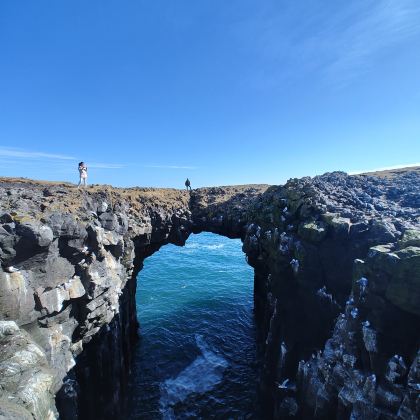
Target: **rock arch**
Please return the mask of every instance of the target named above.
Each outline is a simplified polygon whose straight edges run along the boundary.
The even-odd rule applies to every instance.
[[[35,181],[4,180],[0,185],[0,244],[2,269],[0,273],[0,341],[11,350],[0,354],[3,371],[20,372],[18,376],[2,375],[3,394],[0,403],[3,412],[23,418],[53,418],[57,413],[54,396],[62,418],[113,417],[118,414],[130,365],[131,347],[137,328],[135,304],[136,277],[145,258],[167,242],[183,245],[189,234],[207,231],[241,239],[249,264],[255,268],[254,296],[264,350],[264,362],[261,388],[275,418],[298,415],[308,418],[340,414],[345,416],[384,412],[396,418],[397,412],[415,413],[416,408],[411,389],[418,382],[419,278],[419,174],[410,172],[390,179],[332,173],[320,177],[290,180],[285,186],[271,187],[258,185],[199,189],[190,193],[174,190],[93,188],[83,192],[63,184],[45,186]]]

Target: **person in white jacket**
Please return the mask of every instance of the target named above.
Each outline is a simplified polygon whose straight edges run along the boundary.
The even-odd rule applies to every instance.
[[[85,163],[84,162],[80,162],[78,167],[80,178],[78,185],[78,189],[83,183],[84,188],[85,187],[87,186],[87,179],[88,173],[87,175],[88,169]]]

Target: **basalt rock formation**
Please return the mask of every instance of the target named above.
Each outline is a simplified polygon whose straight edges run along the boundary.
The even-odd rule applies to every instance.
[[[274,403],[275,418],[301,417],[306,418],[398,418],[411,419],[419,416],[420,275],[419,220],[419,176],[413,172],[390,180],[363,176],[351,177],[340,172],[310,179],[291,180],[283,187],[271,188],[255,206],[243,247],[259,278],[255,286],[267,331],[265,362],[262,382]]]
[[[256,315],[261,336],[261,394],[266,405],[268,418],[343,418],[414,419],[420,416],[420,176],[416,170],[401,173],[352,176],[341,173],[333,173],[313,178],[293,179],[283,186],[251,186],[204,188],[188,192],[168,189],[117,189],[101,185],[78,191],[75,186],[14,179],[0,179],[0,417],[20,419],[117,418],[123,405],[126,380],[130,367],[131,350],[138,329],[135,302],[136,278],[145,258],[167,243],[183,245],[190,234],[208,231],[242,239],[247,261],[255,270],[254,294]]]
[[[1,216],[0,239],[0,255],[2,267],[0,275],[0,342],[4,351],[0,351],[0,413],[7,418],[28,418],[45,419],[58,417],[57,407],[62,419],[111,417],[119,413],[130,362],[130,350],[137,331],[137,323],[135,307],[136,276],[145,258],[167,242],[183,244],[188,235],[191,216],[187,194],[172,190],[117,190],[106,187],[79,190],[67,185],[45,185],[35,182],[3,180],[0,187]]]

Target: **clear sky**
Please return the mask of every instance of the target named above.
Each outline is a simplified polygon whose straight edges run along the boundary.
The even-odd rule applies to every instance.
[[[187,175],[194,186],[257,183],[282,184],[287,178],[340,170],[351,172],[420,162],[420,4],[419,0],[131,0],[1,0],[0,5],[0,175],[77,181],[77,163],[83,159],[89,167],[90,182],[129,186],[159,186],[182,187]]]

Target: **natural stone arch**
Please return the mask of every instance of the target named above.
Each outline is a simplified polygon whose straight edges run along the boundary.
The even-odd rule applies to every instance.
[[[50,375],[43,388],[35,387],[20,396],[11,388],[6,410],[26,410],[27,415],[55,413],[54,394],[65,379],[58,398],[62,413],[90,413],[100,409],[110,417],[117,414],[130,364],[130,350],[136,327],[134,299],[135,278],[144,258],[167,242],[182,244],[190,232],[208,231],[242,239],[249,263],[255,268],[255,296],[265,343],[264,371],[262,387],[278,418],[296,410],[305,415],[358,412],[362,408],[344,397],[342,383],[315,382],[325,370],[339,368],[351,375],[345,391],[362,393],[364,410],[378,410],[370,396],[376,393],[385,411],[394,415],[397,409],[413,411],[413,404],[407,392],[410,385],[404,382],[404,399],[398,407],[388,405],[383,386],[394,389],[401,380],[416,383],[417,332],[419,327],[418,262],[419,254],[418,174],[414,172],[390,178],[351,177],[340,172],[311,179],[292,180],[282,187],[253,186],[200,189],[190,193],[174,190],[93,188],[83,193],[68,185],[46,185],[35,181],[5,180],[0,186],[1,220],[0,240],[1,256],[0,308],[4,322],[14,322],[13,329],[6,326],[0,338],[6,345],[22,334],[43,353]],[[370,372],[387,371],[386,377],[362,389],[353,374],[355,365],[366,382]],[[276,387],[297,372],[296,392],[287,386]],[[36,363],[24,365],[21,384],[26,387],[25,377],[40,365]],[[390,330],[377,319],[397,319],[398,327]],[[410,293],[401,293],[401,285],[410,279]],[[359,338],[352,343],[343,339],[349,333]],[[387,303],[379,307],[368,304],[373,299]],[[403,361],[387,361],[397,352]],[[314,359],[310,358],[313,351],[323,351]],[[360,289],[364,277],[370,286]],[[335,322],[335,316],[341,311],[344,317]],[[308,327],[298,329],[292,327],[297,323]],[[361,324],[362,314],[370,324]]]

